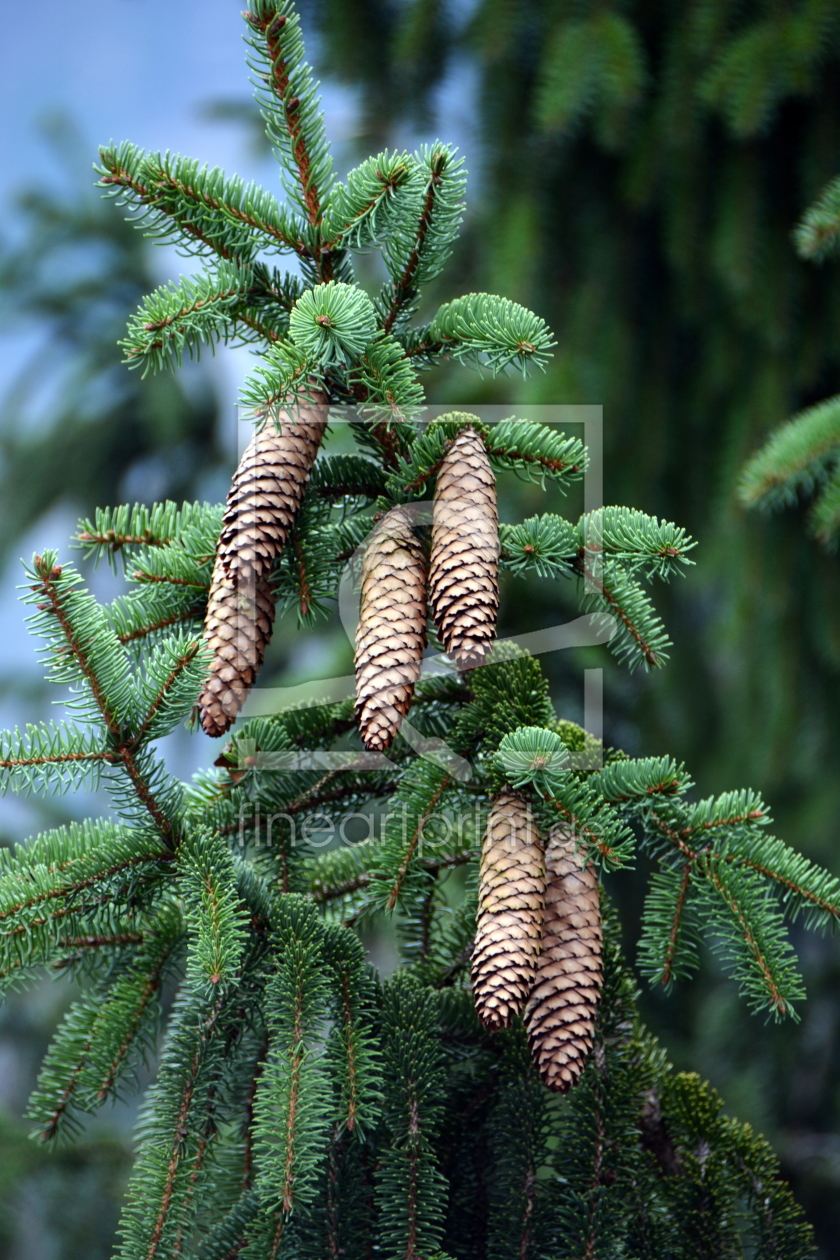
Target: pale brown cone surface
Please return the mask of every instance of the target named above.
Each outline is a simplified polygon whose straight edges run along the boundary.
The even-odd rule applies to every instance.
[[[232,480],[216,555],[205,621],[205,640],[213,653],[209,676],[199,701],[200,720],[207,735],[222,736],[234,721],[252,687],[271,636],[275,607],[272,573],[299,510],[312,465],[328,421],[327,398],[322,392],[311,390],[311,397],[267,420],[257,432],[244,453]]]
[[[542,843],[527,803],[513,792],[505,790],[496,796],[489,816],[481,854],[477,928],[472,957],[472,984],[476,1010],[483,1024],[493,1031],[510,1025],[514,1016],[522,1011],[533,983],[539,954],[545,886],[545,870]]]
[[[546,891],[542,946],[534,986],[527,1003],[525,1019],[531,1051],[543,1082],[552,1090],[566,1092],[577,1082],[593,1044],[595,1015],[603,980],[601,911],[597,875],[591,863],[584,865],[585,852],[568,829],[556,828],[550,833],[546,849]]]
[[[447,451],[438,474],[434,500],[429,586],[432,615],[445,650],[460,668],[471,668],[483,663],[494,641],[499,603],[498,568],[500,552],[495,479],[483,441],[475,429],[467,428],[459,433]]]
[[[370,751],[383,751],[390,746],[411,703],[415,683],[419,677],[426,638],[426,568],[422,545],[412,531],[410,515],[405,508],[395,507],[378,522],[367,543],[362,565],[360,615],[355,648],[356,710],[359,729],[364,746]]]

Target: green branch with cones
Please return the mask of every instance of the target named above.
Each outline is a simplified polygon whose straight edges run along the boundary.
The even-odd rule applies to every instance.
[[[665,663],[669,641],[646,584],[686,570],[693,544],[683,529],[630,508],[606,507],[572,522],[554,509],[516,524],[498,525],[496,479],[517,475],[543,484],[550,504],[584,472],[588,454],[579,441],[522,417],[491,426],[463,411],[423,423],[421,372],[445,357],[494,372],[542,365],[554,342],[542,319],[500,296],[464,294],[415,325],[425,286],[441,274],[461,224],[465,172],[446,145],[373,157],[336,182],[297,14],[287,0],[261,0],[245,16],[259,98],[288,202],[179,157],[142,154],[128,144],[101,152],[101,181],[142,229],[204,259],[208,270],[147,298],[127,334],[127,365],[156,371],[221,340],[249,340],[260,356],[243,395],[256,424],[224,505],[116,506],[79,523],[75,543],[85,558],[121,565],[128,589],[103,605],[52,552],[35,558],[25,590],[55,683],[70,691],[69,722],[5,734],[0,745],[2,786],[22,792],[100,783],[112,796],[112,817],[58,828],[0,856],[0,984],[7,989],[47,970],[75,978],[81,988],[46,1057],[29,1112],[41,1141],[59,1141],[128,1086],[140,1063],[159,1057],[139,1118],[136,1161],[117,1242],[118,1260],[299,1260],[380,1255],[390,1260],[695,1255],[698,1221],[714,1221],[722,1254],[810,1255],[810,1234],[765,1141],[720,1112],[720,1099],[696,1076],[676,1072],[638,1018],[635,989],[600,873],[626,870],[638,848],[653,867],[639,957],[650,978],[669,987],[696,969],[704,942],[718,951],[750,1005],[781,1019],[804,997],[784,918],[826,929],[840,917],[840,883],[770,835],[767,807],[750,791],[696,802],[687,770],[671,758],[629,758],[555,713],[539,661],[496,635],[504,571],[567,583],[621,662],[651,670]],[[355,696],[243,716],[280,606],[309,624],[334,606],[340,582],[356,574]],[[169,771],[158,742],[182,723],[226,739],[211,768],[184,784]],[[388,920],[395,925],[401,964],[388,980],[373,969],[361,941]],[[381,248],[389,280],[372,296],[354,280],[352,254]],[[351,406],[355,452],[330,451],[330,415]],[[273,272],[266,255],[292,254],[299,276]],[[344,844],[347,820],[362,817],[370,834]],[[427,643],[440,649],[440,672],[423,671]]]

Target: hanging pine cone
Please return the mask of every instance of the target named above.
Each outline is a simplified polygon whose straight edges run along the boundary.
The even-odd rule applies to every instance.
[[[355,664],[356,682],[356,713],[362,741],[369,751],[383,751],[390,746],[411,703],[415,681],[419,678],[426,639],[426,569],[422,546],[412,530],[409,511],[396,506],[376,526],[367,543],[362,566],[360,618],[356,636]]]
[[[531,1051],[544,1084],[554,1091],[567,1092],[578,1080],[593,1043],[595,1014],[603,979],[602,954],[602,929],[597,875],[591,863],[585,865],[575,836],[566,827],[551,830],[546,849],[546,891],[542,946],[534,986],[527,1003],[525,1019]]]
[[[495,481],[483,440],[473,428],[466,428],[459,433],[447,451],[438,474],[434,502],[429,590],[433,617],[445,650],[461,669],[468,669],[483,663],[495,638],[499,601],[498,578],[499,544]]]
[[[534,980],[540,946],[545,884],[545,868],[541,840],[526,802],[510,790],[504,790],[496,796],[488,821],[481,854],[477,928],[472,958],[472,986],[477,1013],[483,1024],[491,1030],[507,1027],[524,1006]]]
[[[271,575],[294,522],[328,418],[327,395],[312,389],[309,399],[265,422],[250,442],[233,477],[217,550],[205,621],[205,639],[213,654],[209,677],[198,703],[203,728],[209,736],[222,736],[232,724],[252,687],[271,634],[275,609]]]

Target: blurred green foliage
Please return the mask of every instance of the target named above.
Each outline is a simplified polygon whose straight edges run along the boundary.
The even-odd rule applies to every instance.
[[[0,450],[1,553],[51,507],[66,500],[88,512],[107,502],[195,497],[197,480],[222,462],[216,436],[218,400],[208,373],[144,378],[125,369],[117,343],[142,296],[159,281],[160,258],[93,186],[90,152],[68,125],[54,119],[45,130],[59,163],[52,164],[60,179],[22,192],[11,215],[16,231],[0,241],[0,332],[28,341],[25,355],[3,398]]]

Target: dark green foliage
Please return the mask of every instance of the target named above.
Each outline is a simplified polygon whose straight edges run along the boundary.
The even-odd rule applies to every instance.
[[[258,1190],[263,1208],[288,1213],[311,1204],[318,1193],[320,1165],[329,1122],[329,1085],[318,1062],[317,1043],[323,1037],[327,1006],[327,986],[318,955],[322,929],[314,909],[291,896],[280,903],[274,944],[277,954],[276,971],[269,982],[265,997],[265,1015],[270,1050],[257,1087],[254,1109],[255,1152],[260,1162]]]
[[[27,581],[52,680],[71,690],[73,723],[3,745],[0,768],[25,786],[98,768],[113,799],[115,821],[72,826],[5,857],[0,868],[0,939],[9,983],[49,966],[73,973],[83,987],[46,1058],[31,1112],[42,1138],[55,1137],[123,1086],[154,1040],[164,980],[176,990],[157,1069],[140,1114],[136,1160],[120,1230],[119,1260],[268,1260],[380,1255],[386,1260],[696,1255],[698,1237],[718,1254],[808,1255],[810,1237],[765,1145],[732,1121],[719,1121],[714,1094],[697,1080],[677,1077],[636,1017],[636,995],[607,915],[604,986],[592,1052],[577,1089],[563,1102],[539,1085],[520,1024],[495,1037],[477,1022],[467,977],[476,906],[476,862],[490,797],[507,783],[525,796],[543,833],[556,824],[572,828],[591,858],[620,875],[638,844],[652,863],[654,881],[641,949],[649,970],[667,982],[693,965],[699,933],[724,951],[748,1003],[780,1017],[801,994],[782,915],[824,925],[840,916],[837,882],[766,834],[767,810],[755,792],[691,802],[688,773],[669,758],[630,760],[556,715],[540,662],[508,642],[480,670],[422,678],[402,733],[386,759],[363,754],[349,701],[299,706],[237,726],[212,768],[187,786],[170,774],[156,742],[189,715],[204,669],[197,638],[219,519],[218,507],[117,507],[80,524],[76,542],[91,557],[122,555],[131,592],[104,608],[52,554],[35,557]],[[413,369],[448,354],[499,368],[541,361],[553,343],[544,322],[510,301],[477,293],[445,304],[429,326],[440,340],[419,349],[407,327],[420,284],[438,274],[459,225],[464,173],[442,145],[355,172],[342,192],[334,185],[313,83],[291,5],[261,0],[247,16],[269,136],[283,165],[307,287],[295,295],[287,335],[251,318],[252,300],[271,305],[267,273],[223,254],[247,248],[236,212],[261,202],[255,192],[174,158],[156,164],[161,186],[138,192],[155,229],[199,239],[229,267],[253,267],[226,316],[225,334],[251,328],[271,350],[250,389],[276,401],[313,376],[337,405],[355,399],[364,414],[352,424],[361,452],[319,457],[278,581],[278,595],[308,615],[326,604],[376,513],[430,490],[446,438],[474,423],[500,475],[570,482],[588,459],[579,441],[515,417],[487,427],[461,411],[424,430],[404,417],[420,402]],[[640,581],[678,571],[693,544],[680,528],[619,506],[571,522],[549,515],[504,532],[507,563],[577,580],[581,604],[616,622],[619,654],[659,664],[665,635]],[[392,281],[375,302],[353,284],[344,247],[382,246]],[[369,966],[359,933],[394,916],[402,963],[385,982]],[[606,25],[608,47],[591,74],[604,109],[618,100],[608,77],[632,52],[620,24]],[[220,332],[214,313],[192,310],[185,348]],[[369,834],[352,846],[343,828],[353,813],[367,819]],[[135,357],[153,366],[155,349],[134,328]],[[697,1157],[697,1141],[710,1143],[711,1161]],[[190,174],[183,190],[167,171]]]
[[[383,1124],[386,1134],[376,1186],[376,1201],[383,1224],[382,1243],[386,1255],[418,1257],[433,1251],[440,1241],[446,1208],[446,1184],[440,1172],[433,1144],[443,1117],[444,1059],[438,1033],[438,995],[406,977],[398,977],[385,987],[382,1016],[385,1038],[383,1049],[383,1077],[386,1083],[383,1111]]]
[[[128,1083],[156,1033],[163,980],[181,977],[158,1078],[145,1104],[138,1157],[123,1226],[123,1255],[176,1255],[187,1243],[210,1257],[239,1241],[243,1255],[319,1256],[333,1244],[361,1254],[371,1238],[390,1256],[504,1256],[514,1244],[535,1257],[579,1245],[610,1254],[637,1232],[652,1256],[663,1237],[687,1238],[667,1203],[648,1211],[654,1190],[637,1137],[661,1053],[633,1039],[632,995],[626,977],[607,987],[601,1013],[606,1059],[598,1050],[567,1107],[538,1085],[519,1028],[495,1040],[475,1020],[467,978],[475,911],[475,862],[491,793],[507,782],[528,795],[541,828],[571,823],[594,859],[620,870],[640,843],[656,863],[639,954],[647,972],[668,985],[694,968],[701,936],[722,950],[748,1001],[779,1016],[802,996],[781,914],[822,927],[840,915],[838,882],[767,834],[768,811],[756,793],[736,792],[691,804],[689,775],[670,758],[602,757],[579,727],[556,719],[538,661],[511,645],[466,678],[433,677],[420,683],[410,721],[444,739],[447,751],[419,757],[400,739],[390,765],[366,770],[349,763],[326,768],[320,757],[353,729],[351,703],[305,707],[244,724],[227,745],[216,769],[187,789],[171,780],[148,746],[188,713],[202,676],[180,631],[160,628],[153,648],[140,637],[130,658],[114,629],[115,619],[48,557],[36,561],[41,623],[63,685],[74,685],[81,723],[9,752],[4,769],[28,777],[45,765],[59,775],[99,755],[125,822],[77,825],[42,837],[4,860],[0,886],[5,976],[12,983],[47,965],[74,973],[84,985],[45,1061],[30,1113],[44,1139],[67,1131]],[[147,601],[135,564],[163,575],[194,564],[216,512],[122,509],[81,524],[81,547],[125,556],[141,610]],[[335,510],[364,508],[383,488],[382,473],[363,456],[324,456],[317,464],[301,529],[314,536]],[[349,927],[396,912],[404,969],[381,989]],[[379,836],[317,854],[308,840],[360,810],[386,815]],[[640,572],[661,573],[661,547],[631,544],[648,525],[614,513],[608,541]],[[802,1230],[779,1189],[777,1207],[759,1228]],[[486,1212],[486,1233],[465,1232],[458,1215]],[[448,876],[462,866],[472,867],[464,892],[454,895]],[[198,579],[192,591],[173,583],[189,609],[203,594]],[[757,1147],[732,1128],[746,1164]],[[456,1133],[455,1098],[473,1118]],[[715,1215],[714,1228],[741,1230]],[[612,976],[623,975],[613,946]]]

